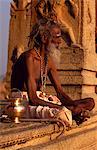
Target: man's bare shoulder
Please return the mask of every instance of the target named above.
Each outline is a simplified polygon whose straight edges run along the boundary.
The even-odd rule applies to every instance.
[[[25,55],[26,59],[32,59],[37,58],[37,54],[35,50],[33,49],[29,49],[31,50],[27,50],[24,55]]]

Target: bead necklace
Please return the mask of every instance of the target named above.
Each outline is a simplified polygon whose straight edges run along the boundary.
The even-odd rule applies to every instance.
[[[42,83],[41,90],[44,94],[45,93],[46,87],[47,73],[48,63],[48,59],[47,54],[45,60],[43,59],[36,48],[34,48],[37,54],[40,58],[40,66],[41,74],[40,72],[41,80],[41,85]]]

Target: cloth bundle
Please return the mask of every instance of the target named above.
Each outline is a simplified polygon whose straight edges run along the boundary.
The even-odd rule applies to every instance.
[[[71,126],[72,124],[72,114],[70,110],[69,110],[65,107],[61,108],[63,109],[61,110],[54,108],[50,108],[47,106],[29,106],[29,110],[30,114],[29,112],[31,118],[44,119],[61,119],[59,120],[63,121],[66,126]]]

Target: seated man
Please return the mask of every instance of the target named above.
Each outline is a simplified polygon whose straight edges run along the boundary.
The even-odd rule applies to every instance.
[[[48,106],[51,108],[63,109],[61,108],[64,106],[65,106],[72,111],[73,115],[77,115],[80,114],[83,110],[92,110],[94,106],[94,100],[91,98],[84,99],[82,100],[74,101],[67,95],[66,95],[62,89],[58,76],[58,74],[52,59],[49,54],[50,52],[49,45],[52,41],[54,43],[57,48],[58,48],[61,42],[61,32],[59,27],[57,24],[53,24],[48,28],[49,27],[45,27],[45,29],[41,37],[41,35],[39,32],[35,40],[33,49],[31,49],[21,54],[21,55],[15,64],[12,71],[11,80],[11,88],[16,88],[22,91],[27,91],[29,99],[29,104],[31,105],[40,106],[38,105],[44,106]],[[46,79],[47,77],[48,76],[56,91],[58,99],[59,97],[61,104],[61,105],[56,104],[46,101],[41,100],[38,96],[37,97],[36,91],[42,90],[40,91],[45,92]]]

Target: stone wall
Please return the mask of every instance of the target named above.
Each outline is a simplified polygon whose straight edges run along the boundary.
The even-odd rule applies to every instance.
[[[74,49],[76,48],[63,47],[61,53],[61,60],[60,64],[58,68],[58,71],[61,83],[64,90],[71,98],[72,96],[72,99],[80,99],[82,94],[82,90],[83,78],[81,74],[84,61],[84,53],[83,49],[78,48]],[[53,91],[52,93],[54,94],[55,93],[53,88],[52,87],[51,89],[51,85],[49,81],[48,84],[49,86],[50,84],[50,87],[46,88],[48,89],[48,93],[51,93],[49,92]]]

